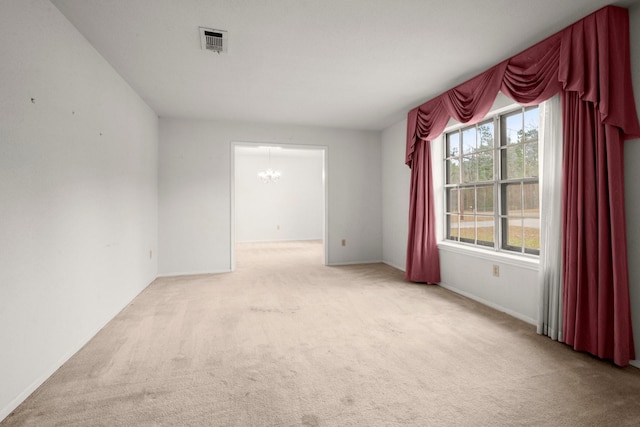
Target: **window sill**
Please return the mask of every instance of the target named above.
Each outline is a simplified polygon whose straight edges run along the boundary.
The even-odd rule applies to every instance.
[[[539,271],[539,261],[538,257],[514,254],[496,251],[489,249],[484,249],[446,241],[442,241],[438,243],[438,249],[441,251],[465,255],[494,262],[498,262],[505,264],[536,271]]]

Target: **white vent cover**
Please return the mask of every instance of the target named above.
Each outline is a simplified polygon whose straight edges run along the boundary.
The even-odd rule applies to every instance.
[[[228,35],[226,31],[206,28],[200,26],[201,46],[203,50],[208,50],[219,53],[227,53],[227,39]]]

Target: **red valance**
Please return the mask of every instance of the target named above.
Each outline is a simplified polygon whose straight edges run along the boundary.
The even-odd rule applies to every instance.
[[[406,164],[411,167],[416,145],[422,141],[432,140],[442,133],[450,118],[465,123],[474,123],[483,119],[493,104],[499,91],[518,102],[525,104],[537,104],[563,90],[577,92],[584,101],[596,103],[603,122],[620,128],[627,139],[640,136],[640,131],[632,89],[629,60],[629,42],[628,23],[620,25],[621,21],[628,22],[628,10],[613,6],[607,6],[594,13],[519,54],[495,66],[466,82],[415,108],[408,113]]]

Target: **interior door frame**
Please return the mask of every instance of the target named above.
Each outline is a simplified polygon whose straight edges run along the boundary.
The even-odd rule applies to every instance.
[[[323,163],[322,167],[323,195],[324,212],[323,213],[323,264],[328,266],[329,258],[329,196],[328,173],[328,146],[318,145],[286,144],[282,143],[266,142],[232,141],[230,148],[230,247],[229,249],[230,257],[229,261],[230,271],[235,271],[236,267],[236,259],[235,255],[236,239],[235,198],[236,177],[235,173],[236,167],[236,149],[239,147],[248,147],[252,148],[265,147],[288,149],[309,150],[322,151],[322,155]]]

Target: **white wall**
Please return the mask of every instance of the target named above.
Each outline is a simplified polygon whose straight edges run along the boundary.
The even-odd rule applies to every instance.
[[[381,168],[383,178],[382,182],[383,202],[383,261],[388,264],[404,271],[405,269],[407,242],[410,186],[410,170],[405,164],[405,148],[407,120],[406,119],[384,130],[381,137],[382,143],[382,163]]]
[[[157,276],[157,117],[60,13],[46,0],[0,1],[0,216],[0,421]]]
[[[635,366],[640,367],[640,262],[640,221],[637,220],[640,216],[640,170],[638,166],[640,162],[640,139],[625,142],[625,187],[629,269],[630,287],[636,358]],[[640,3],[630,8],[631,64],[636,106],[640,110]]]
[[[323,240],[324,212],[323,150],[317,149],[264,148],[258,147],[235,146],[235,242],[246,242],[292,240]],[[282,177],[275,183],[263,183],[257,176],[258,171],[265,171],[269,167],[282,173]]]
[[[160,246],[159,269],[161,275],[191,274],[229,271],[231,262],[230,241],[231,228],[230,183],[231,142],[256,142],[276,144],[327,146],[328,224],[328,263],[333,264],[378,261],[382,259],[381,176],[379,172],[380,158],[380,138],[377,132],[355,131],[314,127],[160,118],[159,226]],[[346,246],[341,246],[341,239],[346,239]]]

